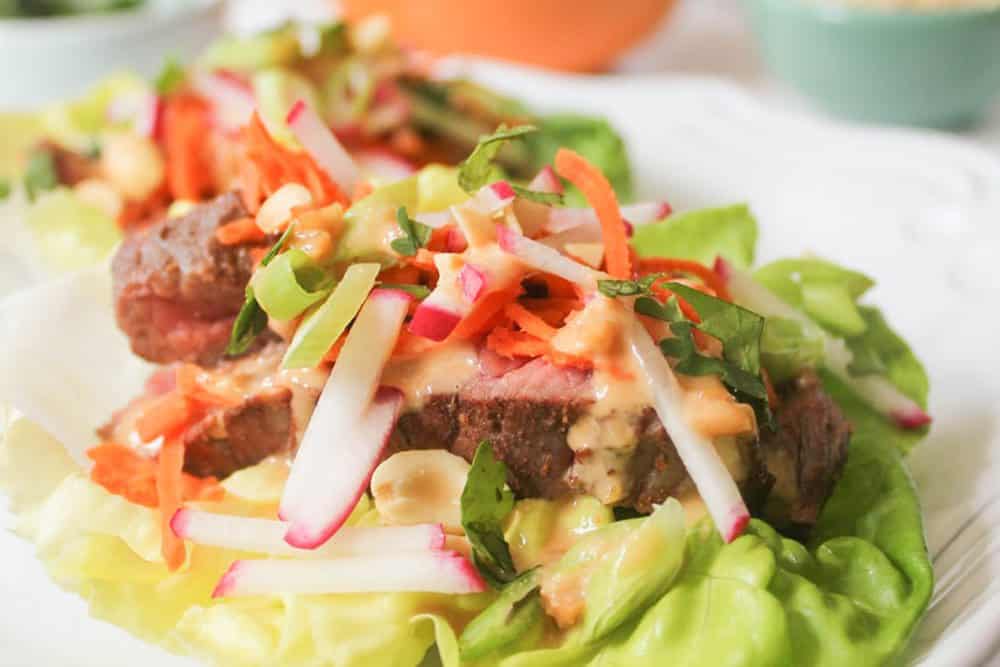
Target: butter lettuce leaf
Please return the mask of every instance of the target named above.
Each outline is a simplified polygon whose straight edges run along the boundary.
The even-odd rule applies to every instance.
[[[717,257],[724,257],[738,267],[746,268],[753,262],[758,231],[756,221],[746,204],[726,207],[697,210],[673,215],[662,221],[638,227],[632,239],[632,246],[641,257],[665,257],[693,259],[711,267]]]

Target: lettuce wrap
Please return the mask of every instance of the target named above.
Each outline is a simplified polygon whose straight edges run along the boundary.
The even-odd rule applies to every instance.
[[[847,466],[807,545],[785,538],[757,519],[742,537],[726,545],[706,520],[684,529],[676,503],[669,502],[649,517],[614,521],[609,509],[586,499],[570,505],[538,500],[520,500],[504,526],[516,562],[532,566],[532,545],[548,543],[559,530],[580,539],[555,566],[570,574],[593,554],[605,554],[587,588],[588,612],[580,624],[561,634],[538,606],[536,583],[521,578],[498,593],[457,596],[402,594],[256,597],[212,600],[211,589],[231,562],[247,554],[191,544],[186,566],[171,574],[161,559],[158,513],[113,495],[87,478],[84,450],[94,443],[91,429],[138,390],[149,367],[132,357],[110,311],[108,270],[101,268],[9,298],[0,344],[0,401],[13,406],[0,444],[0,485],[9,497],[17,533],[34,543],[54,582],[86,598],[92,613],[170,651],[194,655],[221,665],[419,665],[429,652],[446,667],[464,664],[514,666],[617,665],[876,665],[897,663],[933,592],[933,575],[924,540],[919,503],[902,458],[922,434],[899,430],[874,411],[833,375],[822,373],[824,383],[855,427]],[[927,378],[919,362],[873,307],[856,305],[868,279],[812,258],[765,266],[756,275],[780,296],[800,307],[809,283],[848,285],[838,298],[817,301],[806,309],[819,325],[842,334],[835,315],[854,308],[863,326],[853,325],[847,342],[868,362],[858,373],[880,373],[921,406],[926,403]],[[739,267],[752,264],[757,226],[746,206],[681,214],[640,229],[633,240],[637,253],[709,260],[720,254]],[[264,463],[226,479],[226,499],[198,507],[243,516],[274,516],[288,470],[284,466]],[[824,353],[793,327],[763,338],[764,363],[776,373],[806,366],[822,367]],[[349,519],[352,525],[376,525],[380,517],[365,497]],[[51,321],[74,322],[73,342],[67,345]],[[92,391],[104,368],[116,368],[113,380]]]

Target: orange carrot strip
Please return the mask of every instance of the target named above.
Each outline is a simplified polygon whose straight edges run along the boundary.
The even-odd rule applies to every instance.
[[[518,357],[542,357],[549,351],[548,343],[523,332],[516,332],[507,328],[496,328],[487,336],[486,343],[487,347],[501,356],[512,359]]]
[[[620,279],[631,279],[632,273],[627,231],[613,188],[601,172],[578,153],[561,147],[555,155],[555,167],[558,174],[572,183],[581,191],[596,214],[601,224],[602,236],[605,248],[605,261],[608,272],[614,277]]]
[[[649,273],[670,272],[681,272],[693,275],[701,279],[720,299],[731,300],[725,281],[712,269],[696,261],[673,258],[646,258],[640,260],[639,270],[643,276]]]
[[[131,502],[148,507],[154,508],[158,506],[158,494],[156,486],[157,464],[154,460],[143,456],[133,448],[113,443],[103,443],[88,450],[86,455],[95,462],[91,469],[91,479],[112,493],[126,498]],[[199,478],[184,473],[183,478],[183,498],[190,500],[221,500],[226,493],[215,477]]]
[[[244,217],[225,224],[217,228],[215,234],[217,241],[223,245],[237,245],[247,243],[253,243],[265,241],[268,236],[260,229],[253,217]]]
[[[159,455],[157,470],[156,486],[161,526],[162,554],[169,570],[174,572],[183,565],[186,557],[184,542],[172,530],[170,524],[172,518],[183,502],[183,491],[182,472],[184,460],[184,443],[178,438],[167,438],[164,442]]]
[[[468,316],[460,322],[452,332],[447,340],[453,341],[473,339],[488,331],[494,324],[497,317],[501,315],[505,306],[516,299],[521,292],[520,285],[510,289],[493,292],[485,296]]]
[[[180,95],[169,100],[164,111],[163,142],[166,160],[166,179],[172,198],[198,201],[212,190],[212,171],[205,149],[205,138],[209,129],[207,104],[198,97],[191,95]]]
[[[344,345],[346,338],[346,333],[340,336],[334,343],[324,357],[324,361],[330,363],[335,362],[338,357],[340,352]]]
[[[150,441],[162,435],[167,436],[173,435],[177,430],[190,422],[194,415],[194,410],[188,399],[178,392],[171,392],[153,400],[136,421],[136,429],[143,441]]]
[[[513,302],[507,305],[504,312],[509,317],[525,332],[540,339],[547,341],[552,339],[557,334],[557,329],[551,326],[541,318],[527,310],[525,307],[516,302]]]

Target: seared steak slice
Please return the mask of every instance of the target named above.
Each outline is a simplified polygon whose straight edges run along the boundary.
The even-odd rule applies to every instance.
[[[185,471],[199,477],[213,476],[222,479],[239,470],[256,464],[269,456],[285,450],[290,446],[294,432],[291,405],[292,392],[286,388],[272,388],[254,395],[238,406],[212,411],[184,434],[185,450]]]
[[[248,215],[238,194],[229,192],[181,217],[164,220],[130,236],[124,241],[113,259],[112,270],[117,321],[130,340],[134,353],[154,362],[190,361],[205,364],[215,363],[224,353],[233,321],[244,300],[244,292],[253,270],[253,246],[219,244],[214,233],[223,224]]]
[[[846,460],[851,427],[835,402],[824,390],[818,377],[812,373],[805,373],[779,388],[781,403],[776,413],[777,430],[761,432],[762,448],[767,469],[774,475],[776,482],[767,502],[765,516],[769,521],[787,532],[796,532],[814,526],[841,473]]]
[[[223,362],[210,373],[212,377],[228,379],[228,389],[242,393],[243,401],[231,407],[205,407],[198,420],[181,435],[185,445],[185,471],[196,476],[224,478],[239,470],[256,464],[269,456],[287,451],[293,445],[303,416],[295,411],[293,390],[269,381],[270,374],[276,369],[284,350],[283,345],[271,344],[256,355]],[[175,373],[173,367],[166,367],[156,372],[147,382],[145,394],[114,414],[110,422],[97,430],[101,440],[136,446],[142,442],[135,430],[135,422],[151,401],[173,390]],[[311,392],[300,384],[296,389],[301,397],[306,392],[306,402],[315,402],[320,391]]]

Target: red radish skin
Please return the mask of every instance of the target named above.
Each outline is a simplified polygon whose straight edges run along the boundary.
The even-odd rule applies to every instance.
[[[600,225],[595,212],[589,208],[552,208],[549,215],[549,220],[545,227],[546,231],[553,234],[581,226],[594,226],[600,233]],[[634,226],[640,226],[661,220],[672,212],[670,205],[665,202],[646,202],[619,207],[622,217],[633,228],[627,232],[631,236],[634,231]]]
[[[409,325],[410,333],[438,342],[445,340],[448,336],[458,325],[462,319],[462,315],[432,304],[423,303],[416,309]]]
[[[326,518],[325,522],[313,526],[304,522],[290,523],[285,539],[290,546],[300,549],[315,549],[327,542],[344,524],[367,489],[375,469],[383,458],[403,403],[402,393],[392,388],[381,388],[376,396],[372,405],[354,430],[352,436],[362,440],[372,439],[378,442],[367,454],[365,465],[366,470],[361,478],[353,481],[354,492],[339,501],[340,511]]]
[[[302,558],[328,558],[358,555],[443,550],[446,536],[441,524],[426,524],[410,526],[360,527],[343,528],[336,536],[315,550],[302,550],[291,547],[283,540],[288,526],[279,520],[218,514],[187,508],[177,510],[171,521],[171,528],[178,537],[200,544],[241,551]]]
[[[396,343],[412,297],[400,290],[374,289],[355,319],[302,438],[281,498],[279,517],[290,523],[286,540],[291,546],[312,549],[322,544],[342,526],[368,485],[371,476],[386,446],[402,403],[399,391],[378,387],[379,379]]]
[[[739,508],[734,508],[734,515],[730,521],[729,525],[730,527],[729,532],[723,537],[726,543],[731,542],[741,536],[744,532],[749,523],[751,517],[746,511]]]
[[[898,427],[907,430],[913,430],[925,427],[932,423],[933,419],[930,415],[922,410],[914,410],[903,412],[895,413],[890,416]]]
[[[319,115],[302,100],[298,100],[287,113],[286,122],[298,141],[331,180],[347,192],[353,191],[360,177],[358,166]]]
[[[465,264],[459,274],[459,280],[462,287],[463,295],[471,302],[475,302],[482,296],[486,289],[487,280],[485,274],[478,268],[471,264]]]
[[[473,198],[467,204],[484,215],[491,215],[509,206],[516,199],[516,194],[510,184],[505,181],[497,181],[480,189]]]
[[[300,561],[287,559],[243,560],[234,562],[221,578],[212,594],[213,598],[253,595],[417,592],[459,595],[484,592],[488,587],[475,568],[463,555],[450,551],[430,551],[410,554],[391,554],[323,560]]]
[[[529,184],[529,189],[539,192],[558,194],[564,194],[564,185],[550,165],[546,165],[539,171]]]

